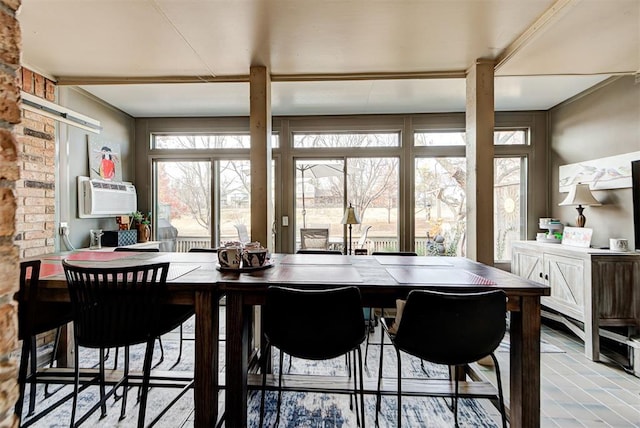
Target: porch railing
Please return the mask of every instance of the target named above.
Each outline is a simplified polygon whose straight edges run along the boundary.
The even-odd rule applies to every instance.
[[[364,246],[368,251],[369,254],[375,251],[398,251],[398,239],[394,237],[383,237],[369,236]],[[209,237],[196,237],[191,236],[187,237],[178,237],[176,243],[176,252],[187,252],[191,248],[206,248],[211,246]],[[419,254],[427,254],[427,238],[418,238],[415,242],[415,251]],[[357,240],[353,240],[352,244],[352,248],[356,248]],[[230,237],[222,240],[232,240],[236,237]]]

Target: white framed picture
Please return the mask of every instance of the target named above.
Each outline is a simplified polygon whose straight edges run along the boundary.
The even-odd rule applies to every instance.
[[[579,183],[589,184],[591,190],[626,188],[632,187],[631,169],[631,161],[640,159],[640,151],[630,153],[565,165],[559,166],[559,192],[569,192],[572,186]]]
[[[578,247],[589,248],[592,236],[593,231],[591,228],[577,227],[565,227],[563,231],[562,241],[561,244],[566,245]]]
[[[118,182],[122,182],[122,169],[120,153],[120,147],[119,143],[112,143],[98,137],[89,136],[88,143],[88,155],[90,174],[90,178]]]

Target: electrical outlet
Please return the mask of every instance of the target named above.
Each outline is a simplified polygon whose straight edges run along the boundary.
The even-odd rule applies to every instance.
[[[61,222],[59,228],[59,235],[63,236],[68,234],[68,223],[66,222]]]
[[[289,225],[288,216],[283,216],[282,219],[282,226],[287,226]]]

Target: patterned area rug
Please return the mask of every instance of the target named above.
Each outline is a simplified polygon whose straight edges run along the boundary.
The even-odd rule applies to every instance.
[[[350,410],[350,397],[346,395],[336,395],[320,393],[283,392],[279,427],[357,427],[356,409]],[[402,397],[403,413],[402,426],[411,427],[454,427],[454,417],[443,398]],[[500,425],[485,407],[491,405],[487,400],[481,401],[469,399],[460,399],[458,413],[460,427],[496,427]],[[285,370],[290,374],[303,374],[316,375],[325,374],[347,376],[347,368],[344,357],[324,362],[311,362],[293,358],[290,370],[285,356]],[[419,359],[403,354],[403,377],[422,378],[447,378],[447,367],[425,363],[423,371]],[[383,397],[379,422],[379,427],[397,427],[397,399],[391,396]],[[265,416],[265,426],[273,427],[276,419],[277,392],[268,391],[266,395]],[[248,417],[250,427],[259,427],[260,391],[255,391],[250,397]],[[397,369],[395,352],[391,346],[384,346],[385,362],[383,370],[383,376],[395,377]],[[365,376],[377,379],[379,346],[369,346],[368,368],[365,368]],[[365,396],[365,417],[367,426],[375,426],[375,407],[376,401],[374,396]],[[277,373],[277,351],[274,351],[274,370]]]
[[[356,412],[350,409],[350,396],[314,393],[284,392],[279,427],[356,427]],[[403,397],[403,427],[454,427],[453,416],[444,399]],[[487,400],[461,399],[459,407],[459,421],[461,427],[491,427],[500,426],[498,413]],[[100,420],[100,411],[95,412],[83,425],[91,427],[135,427],[137,419],[138,405],[136,400],[137,388],[131,388],[127,404],[127,417],[120,422],[119,418],[121,401],[110,398],[107,405],[108,413],[106,418]],[[173,428],[193,426],[193,393],[189,390],[155,426]],[[326,362],[311,362],[293,358],[289,374],[331,374],[341,376],[347,375],[344,357]],[[418,359],[404,355],[403,360],[403,376],[419,378],[433,377],[446,378],[446,367],[425,363],[424,371]],[[177,395],[178,389],[151,388],[146,419],[147,424]],[[31,426],[42,427],[69,427],[71,411],[71,400]],[[174,332],[163,337],[165,356],[158,369],[168,370],[176,362],[178,347],[178,333]],[[380,414],[380,427],[396,427],[397,401],[395,397],[387,396],[382,398],[382,410]],[[80,394],[77,414],[82,415],[99,399],[98,387],[90,387]],[[249,395],[248,412],[249,427],[257,427],[259,423],[260,393],[252,390]],[[365,375],[373,380],[377,378],[379,347],[370,345]],[[265,426],[272,427],[276,418],[276,392],[266,392]],[[185,341],[183,359],[173,370],[193,370],[193,341]],[[396,372],[396,354],[391,346],[384,346],[385,357],[384,376],[394,377]],[[38,411],[73,389],[67,385],[48,399],[43,401],[43,386],[38,386]],[[375,427],[375,396],[365,396],[365,414],[367,426]],[[81,367],[90,367],[96,364],[98,355],[96,350],[81,350]],[[131,369],[136,370],[142,367],[143,346],[134,346],[131,350]],[[157,343],[153,362],[158,362],[160,354]],[[111,351],[107,367],[113,366],[114,351]],[[192,320],[184,327],[187,333],[193,328]],[[222,349],[220,366],[224,371],[224,353]],[[371,340],[380,338],[378,333],[371,336]],[[122,367],[122,352],[120,352],[119,367]],[[277,350],[273,355],[277,364]],[[25,398],[25,414],[28,405]]]

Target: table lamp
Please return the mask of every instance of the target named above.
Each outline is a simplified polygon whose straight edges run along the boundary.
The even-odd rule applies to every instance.
[[[583,214],[584,206],[599,206],[603,205],[592,195],[588,184],[578,183],[571,188],[569,193],[563,201],[558,204],[561,206],[577,206],[578,215],[576,222],[577,227],[584,227],[586,220],[585,216]]]
[[[341,224],[345,224],[349,225],[349,239],[348,254],[351,255],[352,253],[352,225],[361,223],[359,217],[355,211],[355,209],[350,202],[348,207],[345,211]]]

